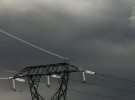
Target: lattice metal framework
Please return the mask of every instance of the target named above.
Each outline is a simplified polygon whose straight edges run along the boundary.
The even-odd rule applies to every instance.
[[[59,89],[57,91],[51,99],[52,100],[66,100],[66,97],[67,89],[69,78],[70,73],[75,72],[81,71],[79,69],[79,68],[73,65],[71,65],[68,63],[58,63],[56,64],[45,65],[35,66],[27,67],[21,71],[16,75],[15,74],[14,79],[17,78],[27,78],[31,94],[32,98],[32,100],[45,100],[38,92],[38,88],[41,77],[45,75],[54,75],[54,74],[59,76],[62,78],[58,78],[59,85],[60,85]]]

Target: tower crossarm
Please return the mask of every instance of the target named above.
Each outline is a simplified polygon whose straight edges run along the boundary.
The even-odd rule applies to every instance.
[[[51,75],[55,75],[53,74],[58,75],[63,73],[67,73],[76,72],[80,71],[79,68],[73,65],[69,65],[68,63],[58,63],[56,64],[42,65],[36,66],[32,66],[24,68],[24,69],[14,76],[14,78],[24,78],[30,76],[36,76]],[[66,67],[68,67],[68,71],[67,68]]]

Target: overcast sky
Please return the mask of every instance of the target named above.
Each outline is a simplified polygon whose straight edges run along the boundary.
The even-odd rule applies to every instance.
[[[99,73],[120,77],[128,79],[135,80],[134,76],[135,64],[134,60],[135,58],[135,12],[133,15],[133,9],[135,6],[135,0],[0,0],[0,29],[4,30],[18,37],[36,45],[43,48],[51,51],[62,56],[70,58],[72,64],[77,66],[95,71]],[[22,43],[0,32],[0,69],[13,70],[19,71],[25,67],[33,65],[40,65],[53,63],[57,63],[62,61],[62,59],[56,57],[43,52]],[[121,98],[123,100],[131,100],[135,99],[134,94],[125,93],[108,89],[101,88],[95,87],[86,87],[78,84],[75,88],[82,90],[92,91],[95,93]],[[0,81],[1,86],[0,87],[0,97],[3,100],[8,100],[9,97],[12,100],[29,100],[30,96],[29,95],[24,98],[25,93],[17,93],[14,97],[15,93],[9,92],[8,83],[5,81]],[[109,82],[104,79],[103,80],[99,77],[96,79],[90,80],[92,81],[104,83],[104,81],[110,85],[115,87],[126,88],[124,89],[134,90],[135,86],[130,83],[121,82],[117,80],[109,80]],[[69,92],[69,100],[73,100],[75,99],[82,100],[84,97],[84,100],[112,100],[99,97],[89,95],[85,95]],[[1,73],[1,76],[9,76],[5,73]],[[88,78],[88,82],[91,77]],[[28,93],[30,92],[26,90]]]

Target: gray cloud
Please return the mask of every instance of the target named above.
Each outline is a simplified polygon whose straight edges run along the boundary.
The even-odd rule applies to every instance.
[[[132,9],[134,5],[134,0],[126,1],[128,0],[67,0],[69,1],[63,0],[28,0],[0,0],[0,27],[10,33],[34,44],[46,49],[50,50],[63,56],[71,58],[71,62],[79,66],[88,68],[96,71],[103,72],[113,75],[124,76],[127,78],[135,79],[131,77],[134,73],[134,64],[135,47],[134,45],[135,41],[135,37],[134,30],[135,32],[134,23],[134,17],[131,17]],[[37,65],[41,64],[54,63],[62,60],[57,58],[50,55],[44,53],[26,45],[0,33],[1,34],[0,39],[1,68],[4,69],[19,70],[26,66]],[[109,94],[114,95],[114,92],[108,90],[104,90],[112,92]],[[89,99],[91,97],[86,97],[85,100]],[[96,66],[91,68],[90,65]],[[93,97],[93,100],[97,100],[97,99]],[[125,95],[128,97],[130,95]]]
[[[131,14],[131,17],[129,18],[130,24],[131,27],[134,28],[135,28],[135,6],[133,6]]]

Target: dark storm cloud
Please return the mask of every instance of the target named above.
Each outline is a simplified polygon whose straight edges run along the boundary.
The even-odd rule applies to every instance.
[[[127,77],[124,72],[129,72],[134,75],[134,70],[135,42],[135,37],[134,30],[135,32],[134,23],[134,16],[131,16],[132,10],[135,3],[134,0],[127,1],[127,0],[67,0],[30,0],[0,0],[0,27],[10,33],[34,44],[46,49],[50,50],[63,56],[71,58],[71,61],[80,66],[84,66],[90,69],[89,65],[94,65],[97,67],[92,67],[95,71],[99,71],[108,72],[107,68],[117,71],[122,70],[121,74]],[[0,56],[1,64],[1,68],[6,69],[15,70],[19,70],[26,66],[50,63],[53,63],[61,60],[37,50],[33,48],[28,46],[0,33],[0,45],[1,51],[0,49],[1,58]],[[117,73],[109,72],[114,75]]]

